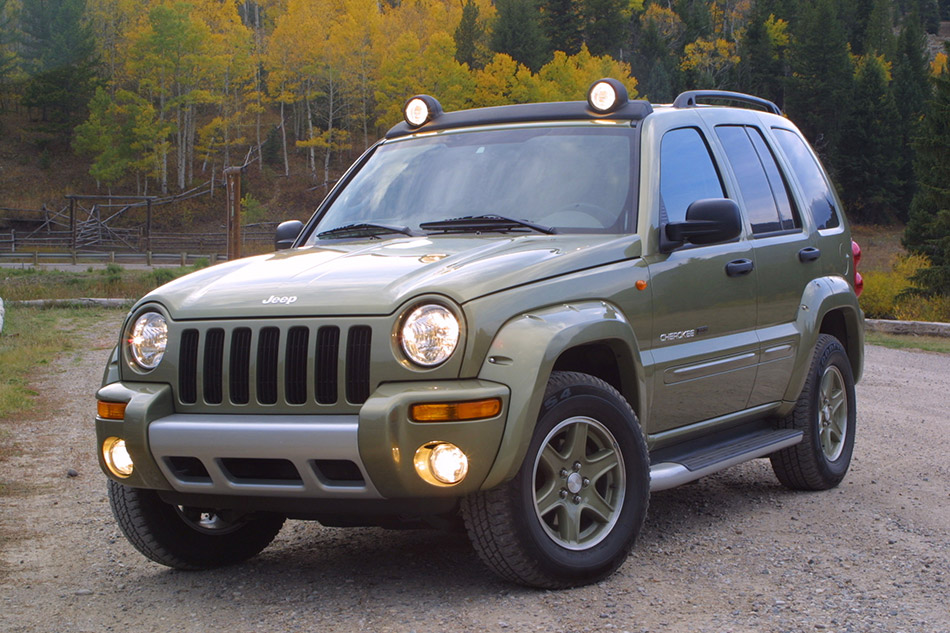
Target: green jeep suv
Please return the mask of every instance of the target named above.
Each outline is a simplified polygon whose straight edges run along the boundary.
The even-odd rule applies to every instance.
[[[857,302],[859,253],[828,177],[800,132],[773,103],[745,95],[711,91],[684,92],[670,106],[629,99],[620,81],[595,81],[586,102],[542,103],[444,113],[434,98],[422,94],[406,103],[405,118],[354,164],[306,223],[287,221],[277,229],[275,253],[220,264],[169,283],[145,296],[131,310],[98,392],[97,441],[115,518],[132,544],[151,560],[180,569],[203,569],[244,560],[266,548],[287,518],[316,520],[325,525],[463,525],[484,562],[504,578],[534,587],[563,587],[596,582],[622,565],[644,523],[650,492],[671,488],[751,459],[768,456],[779,481],[793,489],[834,488],[848,470],[855,438],[855,385],[863,364],[863,316]]]

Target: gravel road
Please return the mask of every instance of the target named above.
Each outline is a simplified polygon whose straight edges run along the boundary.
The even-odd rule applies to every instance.
[[[0,420],[3,442],[15,441],[19,451],[0,465],[8,496],[0,497],[0,632],[20,632],[317,631],[428,631],[831,632],[950,633],[950,356],[868,347],[865,377],[859,386],[858,438],[851,471],[839,489],[818,493],[793,493],[779,486],[765,459],[739,466],[685,487],[655,494],[638,548],[617,574],[594,586],[558,592],[529,590],[502,582],[483,568],[463,535],[438,532],[324,528],[313,523],[289,522],[273,545],[247,564],[199,574],[173,571],[147,561],[122,538],[108,508],[104,478],[94,461],[93,395],[121,317],[117,311],[90,338],[91,353],[67,355],[34,378],[44,404],[26,419]]]

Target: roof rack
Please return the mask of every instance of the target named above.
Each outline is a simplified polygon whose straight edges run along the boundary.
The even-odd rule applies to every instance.
[[[780,108],[773,102],[765,99],[741,93],[728,91],[714,90],[695,90],[683,92],[677,96],[673,103],[673,107],[680,108],[697,107],[699,99],[714,99],[730,101],[752,105],[762,108],[771,113],[782,116],[783,114]]]
[[[601,115],[591,111],[587,101],[521,104],[498,106],[441,113],[435,118],[417,128],[411,128],[404,122],[399,123],[389,130],[384,138],[391,139],[418,132],[436,131],[478,125],[505,124],[560,120],[568,121],[579,120],[596,120],[605,118],[636,121],[641,120],[654,111],[650,103],[642,100],[630,100],[609,114]]]

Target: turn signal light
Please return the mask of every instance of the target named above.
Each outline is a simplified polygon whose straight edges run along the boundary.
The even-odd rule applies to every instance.
[[[97,412],[99,417],[103,419],[118,420],[124,419],[124,413],[128,403],[122,403],[97,401]]]
[[[484,400],[449,403],[424,403],[412,405],[410,409],[410,420],[417,422],[443,422],[473,420],[491,418],[497,416],[501,411],[502,407],[501,398],[493,398]]]

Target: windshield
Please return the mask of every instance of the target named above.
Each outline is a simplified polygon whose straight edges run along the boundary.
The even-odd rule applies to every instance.
[[[404,139],[380,145],[359,172],[355,174],[326,209],[307,243],[355,236],[353,230],[336,231],[342,227],[366,228],[364,236],[379,237],[389,227],[405,228],[417,235],[434,232],[419,225],[459,218],[481,218],[480,222],[441,228],[440,233],[466,230],[520,232],[532,229],[484,216],[498,216],[552,228],[558,232],[627,232],[636,225],[633,211],[636,129],[580,126],[447,133]]]

